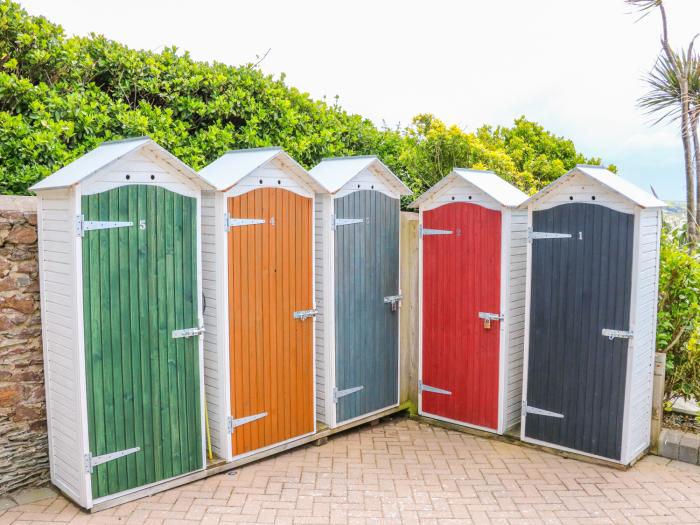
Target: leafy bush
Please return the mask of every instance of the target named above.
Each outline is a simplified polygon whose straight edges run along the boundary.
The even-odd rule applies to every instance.
[[[666,397],[671,398],[679,396],[700,398],[700,253],[690,253],[684,242],[684,232],[680,229],[672,229],[665,227],[662,237],[659,288],[659,299],[657,333],[657,350],[666,353]]]
[[[98,35],[67,37],[62,28],[41,17],[29,16],[16,2],[0,0],[0,187],[0,194],[24,194],[29,186],[106,140],[147,134],[197,170],[230,149],[274,145],[280,145],[308,169],[323,157],[359,154],[377,154],[419,194],[456,166],[490,168],[527,191],[534,191],[585,159],[568,140],[549,134],[540,126],[521,117],[512,128],[482,128],[476,133],[467,133],[455,126],[449,127],[430,115],[419,115],[407,129],[379,129],[369,120],[347,113],[339,105],[311,99],[307,94],[285,84],[284,75],[275,79],[250,64],[234,67],[219,63],[198,62],[173,47],[158,53],[134,50]]]

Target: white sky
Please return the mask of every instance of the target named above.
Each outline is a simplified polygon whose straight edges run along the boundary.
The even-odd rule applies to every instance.
[[[654,126],[634,105],[645,89],[640,76],[653,65],[659,46],[660,23],[656,13],[639,22],[622,0],[585,0],[397,1],[393,0],[313,1],[119,0],[19,0],[31,14],[43,15],[64,27],[69,34],[99,33],[135,48],[158,49],[169,44],[190,52],[194,59],[238,64],[251,62],[271,48],[261,67],[267,74],[287,73],[287,83],[317,98],[339,96],[343,108],[388,125],[407,124],[416,113],[428,112],[470,131],[485,123],[508,124],[522,113],[557,134],[570,138],[584,154],[602,157],[605,163],[617,163],[622,175],[648,189],[651,183],[663,198],[684,199],[684,181],[679,134],[675,126]],[[687,44],[692,35],[700,31],[700,2],[696,0],[665,0],[670,14],[671,39],[676,47]]]

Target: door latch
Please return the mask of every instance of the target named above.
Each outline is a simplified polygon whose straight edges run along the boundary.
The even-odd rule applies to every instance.
[[[491,329],[491,321],[503,321],[504,316],[500,314],[489,313],[483,312],[479,312],[478,317],[484,320],[484,329]]]
[[[402,299],[402,295],[398,294],[400,295],[396,295],[384,297],[384,303],[392,305],[391,306],[391,310],[392,312],[396,312],[398,308],[398,306]]]

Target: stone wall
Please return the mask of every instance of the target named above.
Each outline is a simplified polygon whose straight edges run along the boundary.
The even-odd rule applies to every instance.
[[[0,196],[0,495],[25,486],[45,485],[49,479],[42,348],[39,297],[36,198]]]

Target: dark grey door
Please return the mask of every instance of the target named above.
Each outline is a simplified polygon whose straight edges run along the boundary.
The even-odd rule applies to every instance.
[[[600,205],[573,203],[533,213],[533,232],[572,234],[570,238],[542,238],[532,240],[532,263],[527,398],[525,435],[530,438],[572,449],[618,460],[621,455],[622,430],[627,363],[628,340],[623,338],[610,339],[602,334],[602,329],[629,330],[634,224],[634,215],[621,213]]]
[[[336,219],[335,234],[335,326],[336,348],[335,366],[336,380],[336,421],[340,423],[398,403],[398,311],[383,299],[399,294],[399,228],[400,212],[399,201],[376,191],[358,191],[335,200],[334,211]]]

